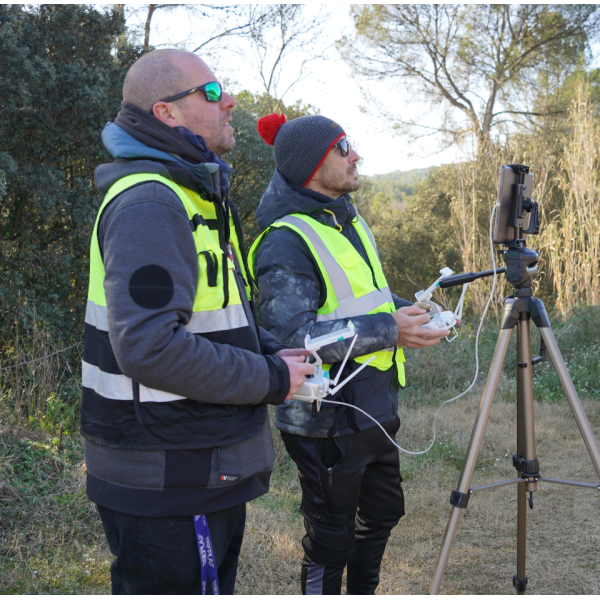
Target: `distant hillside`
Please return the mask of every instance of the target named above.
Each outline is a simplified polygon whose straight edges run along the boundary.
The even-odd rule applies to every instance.
[[[372,185],[374,195],[380,192],[394,202],[403,203],[405,197],[413,194],[418,183],[425,179],[430,170],[429,166],[428,168],[419,168],[406,171],[396,171],[384,174],[370,176],[368,179]]]

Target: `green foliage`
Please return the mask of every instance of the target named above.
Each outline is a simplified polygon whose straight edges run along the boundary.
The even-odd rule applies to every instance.
[[[600,400],[600,343],[598,339],[598,333],[600,326],[600,306],[583,306],[578,308],[566,319],[560,320],[554,325],[556,338],[570,375],[577,391],[583,397],[591,397]],[[536,375],[534,381],[534,394],[536,399],[541,402],[555,403],[564,401],[564,394],[556,373],[549,359],[536,368]]]
[[[391,289],[400,296],[412,300],[416,292],[430,285],[439,275],[439,269],[446,265],[457,272],[462,268],[460,255],[451,224],[449,193],[455,165],[446,165],[428,171],[427,176],[418,183],[413,194],[404,198],[404,210],[396,210],[391,199],[380,192],[372,197],[373,183],[366,184],[356,199],[361,213],[373,231],[386,276]]]
[[[404,202],[407,196],[414,194],[418,184],[425,179],[431,168],[418,168],[407,171],[396,171],[381,175],[375,175],[368,178],[375,195],[380,193],[391,201],[393,206],[399,209],[404,207]]]
[[[467,389],[475,374],[475,340],[480,318],[471,314],[466,314],[459,329],[459,338],[450,344],[444,341],[435,346],[418,350],[404,349],[407,387],[399,393],[400,402],[410,407],[417,407],[425,403],[438,405]],[[600,306],[579,307],[569,318],[551,320],[553,331],[577,392],[581,398],[591,398],[600,400],[600,346],[597,333],[600,328]],[[549,359],[534,367],[534,397],[537,402],[562,403],[566,400],[553,366]],[[480,372],[478,386],[483,384],[488,371],[498,337],[498,326],[496,318],[488,316],[480,336],[479,347]],[[506,401],[516,401],[516,333],[513,333],[504,364],[497,397]],[[537,328],[532,325],[532,353],[537,356],[540,344],[540,337]]]
[[[242,91],[235,95],[237,104],[232,114],[236,148],[225,156],[235,171],[231,179],[230,195],[239,210],[247,249],[260,231],[253,215],[274,172],[275,166],[272,147],[267,145],[257,132],[257,120],[271,113],[276,105],[288,120],[309,114],[315,114],[315,109],[310,105],[304,105],[299,101],[287,107],[266,94],[253,94],[248,91]]]
[[[108,560],[110,555],[106,545],[101,523],[94,506],[87,498],[81,479],[81,462],[83,458],[83,447],[80,439],[69,436],[65,437],[61,446],[54,440],[39,439],[35,436],[21,437],[0,427],[0,523],[0,589],[6,594],[30,593],[43,594],[104,593],[109,586]]]
[[[87,286],[87,261],[91,230],[100,198],[93,185],[94,168],[107,158],[99,134],[104,124],[116,114],[120,104],[122,82],[128,66],[138,57],[138,49],[126,42],[123,14],[118,9],[101,10],[85,5],[1,5],[0,10],[0,98],[4,113],[0,137],[0,190],[2,205],[0,211],[0,254],[3,258],[0,268],[0,329],[6,340],[16,327],[15,315],[21,312],[25,335],[33,317],[26,307],[36,306],[37,316],[58,340],[81,336],[84,302]],[[17,311],[18,304],[26,309]]]
[[[52,393],[46,402],[45,412],[40,416],[40,424],[43,429],[51,433],[59,433],[59,444],[62,440],[62,434],[72,434],[78,426],[78,414],[77,407],[59,397],[56,393]]]

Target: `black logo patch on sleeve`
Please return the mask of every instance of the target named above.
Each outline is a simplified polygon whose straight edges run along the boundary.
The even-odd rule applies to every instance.
[[[132,275],[129,282],[129,292],[131,297],[136,304],[143,308],[150,309],[159,309],[167,306],[172,299],[174,294],[174,286],[172,278],[168,271],[164,268],[158,265],[147,265],[136,270]]]

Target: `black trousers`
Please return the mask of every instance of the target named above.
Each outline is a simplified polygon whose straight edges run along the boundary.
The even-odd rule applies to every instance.
[[[201,594],[201,579],[200,560],[192,516],[186,517],[140,517],[117,512],[98,506],[104,529],[111,552],[117,557],[111,566],[112,593],[116,595],[131,594]],[[239,555],[243,539],[246,511],[244,503],[206,515],[210,530],[217,567],[221,594],[233,595]]]
[[[404,499],[401,483],[398,451],[377,426],[357,433],[333,438],[313,438],[281,432],[286,449],[298,467],[303,498],[301,508],[306,531],[302,544],[305,552],[301,570],[302,594],[340,594],[343,571],[347,564],[347,594],[373,594],[379,583],[380,564],[391,530],[404,514]],[[398,432],[400,420],[396,418],[382,425],[392,437]]]

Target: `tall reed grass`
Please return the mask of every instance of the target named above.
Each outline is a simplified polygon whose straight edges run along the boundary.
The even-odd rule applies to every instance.
[[[456,165],[457,177],[451,195],[452,224],[465,271],[481,271],[491,267],[489,221],[496,199],[501,166],[510,163],[524,163],[531,167],[534,174],[533,199],[539,202],[541,226],[539,237],[529,236],[527,244],[540,251],[539,276],[535,283],[535,292],[545,285],[551,303],[561,315],[567,315],[580,304],[594,305],[600,301],[600,125],[590,98],[589,85],[582,80],[569,110],[567,125],[570,134],[563,139],[534,135],[508,137],[504,143],[482,143],[472,159]],[[470,288],[469,297],[476,312],[481,315],[491,288],[491,279]],[[502,277],[494,297],[496,301],[510,293],[510,287]]]
[[[579,304],[597,304],[600,300],[600,129],[588,89],[582,85],[578,89],[576,100],[570,108],[569,120],[572,132],[565,149],[560,172],[556,180],[556,185],[560,186],[564,197],[564,206],[555,212],[545,234],[548,259],[556,296],[556,309],[565,315]]]

